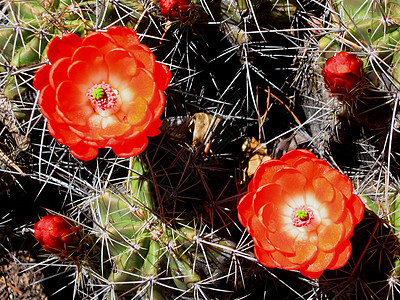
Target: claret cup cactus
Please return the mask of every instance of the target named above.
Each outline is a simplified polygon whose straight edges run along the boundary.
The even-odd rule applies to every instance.
[[[27,239],[38,267],[67,279],[68,299],[162,299],[361,298],[394,299],[399,286],[399,235],[400,227],[398,187],[399,149],[399,2],[349,0],[327,1],[160,0],[142,1],[118,0],[57,0],[5,1],[1,2],[0,55],[0,196],[8,197],[10,187],[20,186],[30,199],[33,210],[23,215],[16,203],[4,201],[22,224],[13,233]],[[13,258],[15,245],[8,242],[8,231],[0,241],[0,259],[4,252]],[[18,282],[10,276],[0,286],[0,298]],[[31,141],[24,149],[15,146],[17,134]],[[51,212],[38,221],[43,206]],[[46,274],[43,282],[54,277]]]

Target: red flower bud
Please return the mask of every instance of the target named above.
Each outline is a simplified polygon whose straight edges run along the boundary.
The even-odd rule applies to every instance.
[[[161,12],[162,15],[169,20],[179,20],[184,22],[192,17],[192,13],[194,7],[190,0],[160,0],[160,4]]]
[[[363,66],[362,61],[352,54],[345,52],[340,52],[335,56],[328,59],[324,68],[322,72],[327,88],[333,93],[349,94],[359,85],[362,80]]]
[[[34,234],[36,238],[43,248],[48,252],[65,256],[69,256],[71,250],[76,250],[79,239],[77,235],[79,229],[70,222],[62,217],[58,216],[50,215],[46,215],[39,221],[35,224],[34,229]]]

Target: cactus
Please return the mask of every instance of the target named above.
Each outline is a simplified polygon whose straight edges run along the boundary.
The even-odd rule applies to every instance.
[[[50,208],[52,213],[74,223],[81,231],[79,246],[73,245],[74,253],[44,254],[39,244],[30,251],[37,256],[37,266],[67,279],[74,297],[90,299],[217,299],[274,297],[279,298],[338,298],[373,297],[395,299],[398,286],[398,236],[397,135],[397,99],[393,96],[398,90],[398,5],[396,1],[367,2],[357,1],[253,1],[232,0],[214,1],[126,1],[85,0],[77,1],[4,1],[0,15],[0,83],[2,98],[0,112],[1,130],[0,151],[3,193],[20,188],[35,207],[23,218],[24,226],[18,232],[34,244],[33,237],[26,232],[43,212],[39,207]],[[84,162],[70,156],[68,150],[54,140],[46,129],[46,120],[39,111],[37,91],[33,89],[32,80],[34,72],[47,63],[47,46],[54,37],[73,32],[81,36],[114,26],[134,28],[143,44],[149,46],[158,60],[170,68],[173,80],[165,93],[166,102],[160,136],[150,138],[146,150],[136,158],[118,158],[108,149],[101,149],[96,159]],[[263,267],[253,255],[253,243],[238,219],[236,206],[257,166],[264,160],[274,158],[299,145],[309,148],[352,179],[356,193],[362,195],[370,210],[360,225],[356,226],[351,243],[354,249],[347,265],[335,271],[327,271],[317,280],[307,280],[297,272]],[[353,53],[363,64],[362,78],[352,81],[345,91],[334,91],[325,85],[322,70],[327,60],[342,51]],[[8,203],[16,216],[21,209],[16,203]],[[0,246],[6,250],[16,246],[3,242]],[[36,183],[28,187],[26,178]],[[11,236],[8,231],[2,241]]]
[[[208,276],[213,277],[224,261],[229,261],[230,254],[235,248],[233,243],[214,237],[203,238],[208,243],[202,245],[202,234],[189,225],[180,224],[175,228],[162,218],[156,214],[151,183],[146,177],[146,169],[137,158],[132,158],[130,168],[131,174],[128,178],[126,193],[114,192],[108,189],[103,194],[91,200],[92,210],[98,225],[98,231],[105,245],[104,250],[112,261],[112,270],[107,281],[113,286],[113,290],[119,294],[128,293],[135,293],[153,299],[163,299],[162,295],[169,291],[163,291],[162,278],[171,278],[176,288],[187,293],[192,293],[196,283],[200,282],[202,278],[199,272],[199,264],[208,264]]]

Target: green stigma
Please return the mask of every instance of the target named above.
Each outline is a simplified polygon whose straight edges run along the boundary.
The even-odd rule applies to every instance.
[[[105,94],[105,92],[103,88],[102,87],[98,87],[94,89],[92,93],[93,98],[95,98],[97,100],[102,99]]]
[[[296,217],[303,221],[307,219],[308,218],[308,214],[306,210],[300,210],[296,211]]]

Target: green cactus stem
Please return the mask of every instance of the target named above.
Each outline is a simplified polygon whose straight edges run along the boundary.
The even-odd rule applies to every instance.
[[[183,291],[193,289],[195,283],[200,281],[201,277],[195,267],[197,259],[207,260],[214,270],[221,264],[221,256],[230,256],[229,249],[233,250],[235,245],[222,239],[215,239],[204,245],[205,255],[197,253],[198,232],[193,228],[187,225],[176,228],[172,227],[154,212],[154,206],[151,181],[146,178],[146,169],[138,158],[132,158],[130,166],[131,173],[127,185],[127,191],[119,193],[107,189],[104,194],[93,199],[92,206],[99,224],[103,232],[107,246],[106,250],[113,263],[113,270],[107,279],[118,294],[123,293],[149,294],[155,299],[163,299],[163,289],[154,282],[160,276],[170,276],[176,287]],[[212,246],[221,244],[221,248]]]

